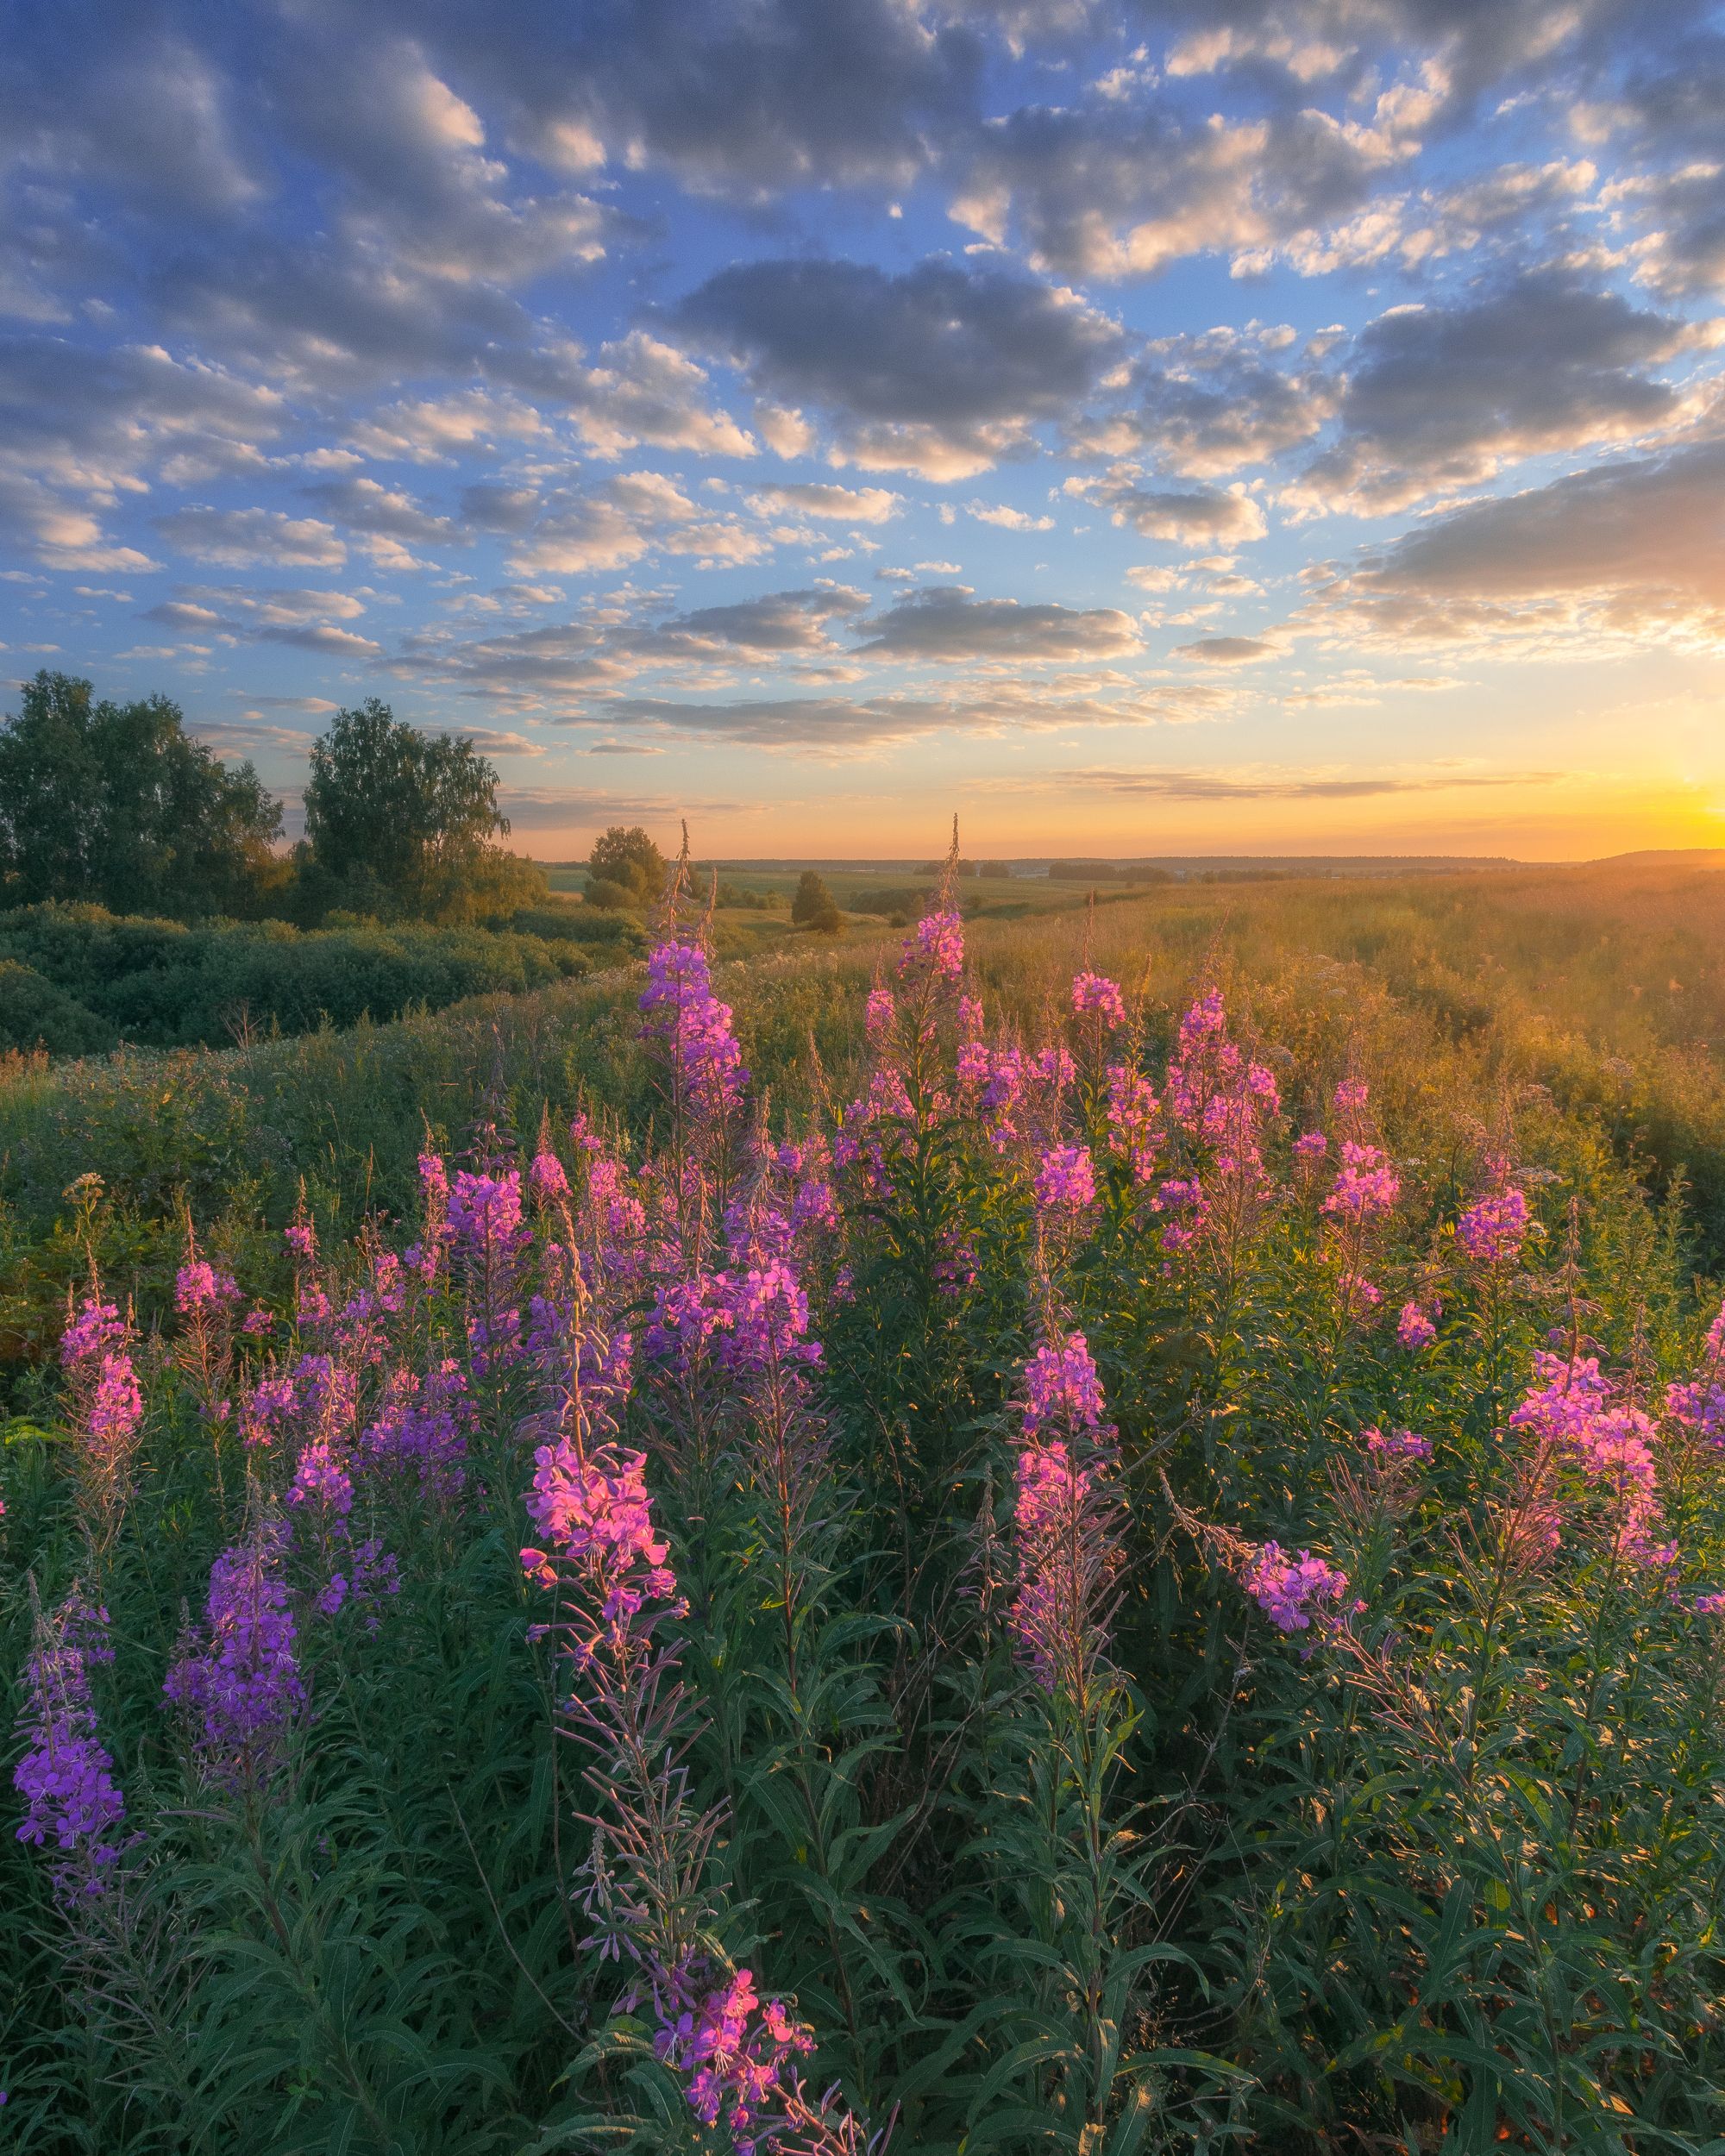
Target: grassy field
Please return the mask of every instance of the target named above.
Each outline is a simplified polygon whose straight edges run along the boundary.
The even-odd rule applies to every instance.
[[[26,2149],[683,2150],[1133,2153],[1717,2152],[1725,2129],[1719,1622],[1725,1621],[1725,878],[1679,860],[1458,876],[1162,885],[1138,893],[965,881],[949,912],[875,874],[845,882],[842,937],[791,936],[782,912],[724,908],[711,963],[673,950],[526,993],[234,1049],[9,1061],[0,1076],[0,1620],[25,1804],[46,1845],[0,1844],[0,2121]]]

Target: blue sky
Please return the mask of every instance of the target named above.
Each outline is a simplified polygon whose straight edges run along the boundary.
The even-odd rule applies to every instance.
[[[471,732],[497,761],[518,845],[561,857],[611,820],[692,821],[703,850],[733,854],[929,854],[956,808],[972,852],[1389,849],[1576,854],[1716,839],[1725,804],[1725,28],[1714,8],[1601,0],[614,0],[614,4],[110,4],[31,10],[0,66],[0,636],[10,678],[60,666],[114,695],[169,693],[198,732],[293,796],[309,740],[337,706],[377,693],[419,724]]]

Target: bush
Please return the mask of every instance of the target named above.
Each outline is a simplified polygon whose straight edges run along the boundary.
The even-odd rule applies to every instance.
[[[8,1026],[39,1025],[52,1052],[87,1052],[120,1039],[155,1047],[191,1045],[393,1018],[417,1006],[436,1009],[471,994],[530,989],[589,970],[593,960],[575,943],[486,930],[365,924],[307,932],[283,922],[216,924],[193,928],[171,922],[117,918],[96,907],[47,906],[0,915],[0,952],[61,1000],[48,1005],[35,988],[9,1000],[22,1014]]]
[[[80,1056],[102,1052],[116,1045],[117,1034],[78,1000],[15,958],[0,957],[0,1051],[29,1051],[41,1049],[53,1056]]]
[[[792,902],[791,917],[794,924],[820,933],[836,934],[843,931],[843,917],[826,883],[815,871],[804,871]]]
[[[600,910],[615,911],[638,907],[644,902],[639,893],[627,886],[605,877],[594,877],[590,875],[584,887],[582,896],[586,906]]]

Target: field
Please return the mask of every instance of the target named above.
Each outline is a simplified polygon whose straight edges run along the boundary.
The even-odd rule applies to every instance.
[[[78,1062],[15,1055],[0,1073],[0,1601],[18,1837],[0,1843],[0,2130],[21,2150],[325,2151],[1161,2152],[1717,2151],[1722,2142],[1725,1548],[1725,876],[1682,859],[1482,874],[1167,883],[1099,893],[1052,879],[830,874],[844,932],[792,933],[793,873],[722,868],[718,908],[688,893],[645,963],[623,948],[578,978],[217,1050],[141,1047]]]

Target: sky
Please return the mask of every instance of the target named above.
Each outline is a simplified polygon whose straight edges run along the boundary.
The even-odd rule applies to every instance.
[[[249,757],[294,809],[310,742],[337,709],[375,694],[418,726],[468,734],[497,765],[515,846],[571,859],[618,821],[724,856],[932,856],[957,812],[968,854],[1409,851],[1564,858],[1725,841],[1725,13],[1687,0],[535,0],[479,9],[459,0],[68,0],[10,10],[0,93],[0,679],[60,667],[116,698],[165,693],[223,757]]]

